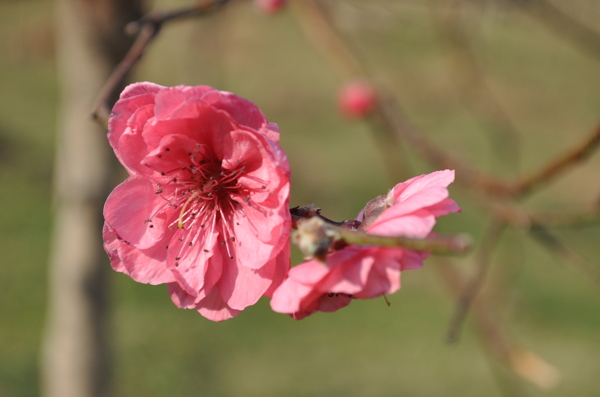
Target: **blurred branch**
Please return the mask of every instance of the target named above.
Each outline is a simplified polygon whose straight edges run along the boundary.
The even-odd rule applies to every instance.
[[[486,231],[478,248],[475,257],[476,273],[467,283],[458,297],[454,314],[451,320],[447,335],[447,340],[452,343],[458,341],[461,327],[472,304],[483,285],[491,260],[494,249],[502,233],[506,227],[506,224],[494,219]]]
[[[600,207],[596,207],[596,208],[571,212],[555,213],[551,212],[537,213],[532,216],[539,221],[537,222],[547,227],[558,228],[572,228],[600,223]]]
[[[419,152],[419,154],[431,163],[440,168],[448,168],[456,170],[457,178],[456,182],[469,187],[486,193],[493,196],[506,197],[510,197],[512,193],[509,184],[490,175],[482,172],[467,164],[436,145],[428,139],[419,131],[407,121],[407,119],[403,114],[401,107],[391,98],[387,98],[379,103],[377,109],[379,116],[385,120],[385,125],[389,126],[393,133],[400,137],[408,143],[411,148]]]
[[[465,28],[462,16],[464,9],[464,0],[453,0],[452,7],[446,8],[432,7],[432,14],[440,41],[447,46],[454,62],[454,73],[458,87],[456,92],[466,100],[470,106],[480,111],[489,122],[494,151],[496,158],[504,161],[508,160],[514,171],[518,171],[519,157],[519,137],[517,128],[502,104],[493,93],[480,62],[477,58],[472,42]]]
[[[527,12],[559,36],[567,38],[576,45],[596,57],[600,57],[600,32],[594,30],[569,15],[565,14],[564,12],[547,0],[510,0],[513,4]]]
[[[521,347],[509,338],[503,331],[497,320],[493,316],[490,310],[491,306],[485,296],[481,296],[472,302],[472,315],[477,332],[483,345],[488,352],[516,374],[541,388],[550,389],[555,388],[560,380],[560,372],[553,366],[533,353]],[[458,271],[446,260],[440,258],[444,263],[435,267],[443,282],[451,293],[459,298],[465,289],[465,283]],[[489,233],[492,238],[493,233]]]
[[[566,262],[571,264],[584,273],[591,277],[592,281],[600,287],[600,268],[591,263],[580,254],[567,245],[560,239],[549,231],[543,224],[535,223],[531,226],[530,235],[539,242],[552,253]]]
[[[358,58],[356,53],[350,49],[344,38],[337,30],[326,7],[321,4],[318,0],[305,0],[298,2],[291,2],[292,9],[301,29],[306,36],[328,64],[333,71],[336,72],[343,81],[354,79],[358,77],[363,77],[367,74],[364,65]]]
[[[365,65],[359,54],[336,28],[328,9],[317,0],[303,0],[298,2],[291,2],[291,8],[301,29],[313,46],[343,82],[358,80],[368,82],[378,94],[380,90],[376,89],[377,85]],[[382,154],[386,168],[393,181],[408,179],[407,164],[403,157],[398,154],[403,152],[402,141],[397,139],[383,123],[381,118],[369,116],[366,120],[368,122],[379,150]],[[379,93],[376,102],[381,100]]]
[[[600,145],[600,123],[590,136],[586,138],[576,147],[566,151],[565,153],[550,161],[551,162],[537,172],[515,183],[514,192],[515,196],[522,196],[541,186],[550,182],[569,167],[576,163],[584,160],[594,152]]]
[[[381,143],[380,147],[386,158],[398,157],[399,150],[394,150],[395,154],[390,152],[390,141],[398,145],[402,142],[408,143],[412,149],[416,149],[423,157],[440,168],[451,168],[456,170],[458,175],[457,182],[465,184],[485,191],[492,195],[507,196],[511,194],[509,185],[491,176],[478,171],[460,161],[429,141],[408,122],[403,114],[401,107],[389,96],[384,95],[379,87],[378,92],[378,100],[374,109],[374,115],[368,119],[374,121],[372,130]],[[336,28],[324,6],[315,0],[304,0],[293,4],[300,10],[300,22],[308,36],[334,69],[344,77],[350,76],[368,81],[377,88],[362,61]],[[388,169],[392,161],[387,161]]]
[[[107,126],[111,107],[110,98],[115,96],[125,80],[125,77],[143,56],[146,49],[158,34],[165,23],[181,19],[207,15],[217,10],[233,0],[208,0],[204,1],[200,0],[196,5],[187,7],[181,9],[168,11],[158,11],[147,14],[139,20],[128,25],[126,29],[129,34],[137,34],[135,41],[123,59],[117,66],[101,90],[95,103],[92,114],[93,119],[105,127]]]

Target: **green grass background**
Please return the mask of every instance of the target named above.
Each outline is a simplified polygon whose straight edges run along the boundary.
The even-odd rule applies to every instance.
[[[121,274],[110,272],[113,388],[115,396],[528,396],[600,396],[600,293],[587,276],[555,258],[521,232],[511,231],[503,237],[489,276],[497,287],[494,311],[508,335],[560,369],[563,381],[555,390],[543,392],[522,381],[484,354],[469,322],[458,346],[442,342],[454,306],[432,267],[442,265],[430,260],[422,271],[403,273],[403,289],[392,297],[389,309],[382,300],[353,302],[348,308],[330,315],[318,314],[299,322],[270,311],[267,301],[261,301],[234,319],[215,324],[192,312],[173,307],[165,288],[138,284]],[[331,219],[352,219],[367,201],[400,181],[389,181],[366,124],[346,121],[337,114],[335,95],[340,82],[306,40],[288,13],[266,18],[247,3],[214,18],[168,25],[136,71],[135,78],[165,84],[209,84],[254,100],[282,130],[282,144],[289,157],[293,174],[292,205],[318,204]],[[38,396],[40,339],[44,324],[48,248],[51,219],[51,173],[59,87],[56,78],[52,1],[2,1],[0,10],[0,396]],[[520,138],[520,169],[524,173],[535,169],[591,132],[600,117],[600,62],[521,13],[487,1],[487,8],[469,7],[468,26],[488,83],[517,125]],[[397,95],[411,120],[440,144],[483,169],[507,178],[515,175],[515,167],[499,155],[502,150],[490,137],[491,122],[467,104],[457,90],[451,58],[437,35],[430,10],[418,1],[336,2],[341,25],[363,53],[378,79]],[[598,154],[525,203],[533,209],[577,209],[596,201],[600,190],[600,158]],[[449,233],[467,231],[477,240],[484,224],[484,214],[455,186],[450,190],[465,211],[440,221],[439,230]],[[557,232],[598,267],[600,227],[591,225]],[[600,5],[590,0],[568,2],[570,13],[591,26],[600,16]],[[434,170],[417,159],[409,148],[403,155],[411,160],[414,175]],[[470,258],[455,261],[468,274],[473,271]],[[180,7],[186,0],[157,3]]]

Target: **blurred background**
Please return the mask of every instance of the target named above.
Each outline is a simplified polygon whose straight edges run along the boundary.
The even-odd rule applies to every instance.
[[[556,214],[591,213],[590,222],[572,222],[551,228],[556,241],[542,243],[524,228],[508,226],[487,258],[479,314],[495,319],[493,332],[468,317],[458,343],[445,342],[457,301],[443,266],[466,279],[479,273],[476,255],[439,261],[432,257],[421,271],[403,273],[402,290],[390,297],[390,308],[381,300],[357,301],[335,314],[317,314],[300,322],[272,312],[266,299],[229,321],[214,324],[194,311],[176,309],[163,286],[143,285],[112,271],[104,255],[106,311],[101,317],[106,371],[101,392],[113,396],[478,396],[597,396],[600,388],[600,290],[592,278],[599,266],[600,155],[596,152],[517,204],[525,211]],[[599,38],[600,3],[594,0],[552,1],[501,1],[332,0],[324,2],[331,21],[377,85],[395,97],[407,119],[430,140],[472,166],[506,181],[533,173],[590,136],[600,122],[600,50]],[[337,110],[337,91],[350,75],[337,72],[319,44],[319,31],[299,0],[290,0],[290,7],[272,16],[260,11],[252,1],[238,1],[209,16],[167,23],[129,79],[168,85],[209,85],[251,99],[281,128],[281,142],[292,168],[292,206],[314,203],[332,220],[352,219],[368,201],[402,180],[390,178],[372,122],[345,119]],[[44,364],[42,354],[49,322],[49,260],[52,237],[53,173],[62,84],[57,56],[59,44],[57,3],[68,4],[68,0],[0,0],[0,343],[0,397],[42,395]],[[491,218],[480,197],[460,188],[460,173],[450,191],[464,211],[440,219],[436,230],[448,234],[468,232],[479,246]],[[409,177],[438,169],[406,144],[396,155],[406,160],[407,168],[397,172]],[[538,358],[508,361],[490,346],[498,329],[505,338]],[[145,9],[177,9],[191,4],[182,0],[156,0]],[[550,5],[574,24],[563,25],[535,4]],[[572,35],[566,27],[589,27],[592,36]],[[98,134],[106,148],[103,132],[89,119],[90,129],[79,134]],[[113,186],[126,176],[117,166],[110,176]],[[522,374],[551,379],[540,387]],[[94,170],[90,169],[88,182],[94,184]],[[91,112],[93,101],[82,103]]]

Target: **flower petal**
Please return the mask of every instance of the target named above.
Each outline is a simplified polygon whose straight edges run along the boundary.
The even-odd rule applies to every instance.
[[[157,208],[164,206],[164,199],[154,191],[154,187],[151,181],[143,177],[132,176],[116,187],[109,196],[104,207],[104,217],[109,226],[116,231],[119,239],[139,249],[149,248],[158,243],[163,237],[166,225],[163,214],[157,212]]]
[[[232,318],[241,313],[241,310],[236,310],[229,307],[225,301],[221,297],[218,288],[214,287],[209,295],[197,304],[196,308],[201,315],[213,321],[220,322]]]
[[[137,83],[127,86],[121,94],[119,99],[113,107],[109,121],[109,128],[108,139],[110,144],[113,149],[117,149],[120,138],[127,128],[127,123],[132,115],[141,107],[154,103],[156,93],[165,87],[152,83],[144,82],[142,83]]]
[[[368,233],[387,236],[402,236],[416,238],[424,238],[431,232],[436,222],[435,217],[426,213],[422,216],[418,213],[407,216],[400,216],[398,217],[388,216],[387,211],[383,214],[367,229]]]
[[[103,235],[105,242],[105,247],[111,259],[111,264],[114,270],[127,274],[134,280],[141,283],[156,285],[175,281],[173,274],[167,267],[165,263],[166,251],[163,247],[155,246],[145,250],[138,249],[118,239],[114,230],[105,225]]]

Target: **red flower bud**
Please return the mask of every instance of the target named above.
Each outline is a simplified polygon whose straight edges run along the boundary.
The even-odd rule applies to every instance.
[[[359,81],[356,81],[345,84],[340,90],[338,96],[338,103],[342,113],[349,118],[355,119],[364,117],[372,111],[375,105],[376,97],[375,91],[369,83]]]
[[[255,0],[255,3],[258,8],[263,12],[267,14],[274,14],[278,12],[285,4],[286,0]]]

